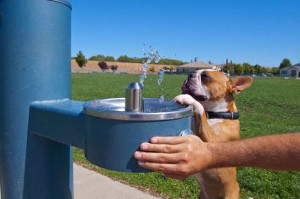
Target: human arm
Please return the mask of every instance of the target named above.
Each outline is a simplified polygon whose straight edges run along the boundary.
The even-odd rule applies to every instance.
[[[203,142],[197,137],[192,135],[179,137],[156,137],[151,139],[150,143],[143,143],[140,147],[141,151],[137,151],[135,154],[135,158],[137,159],[140,166],[156,171],[163,172],[166,176],[181,179],[206,169],[222,167],[254,167],[275,170],[286,170],[291,171],[300,170],[300,133],[291,133],[287,134],[264,136],[250,138],[237,141],[219,142]]]

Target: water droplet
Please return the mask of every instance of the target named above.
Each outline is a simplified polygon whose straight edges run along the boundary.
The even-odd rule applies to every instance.
[[[161,97],[160,95],[159,101],[161,104],[164,100],[164,95],[162,95]]]
[[[158,74],[158,77],[157,81],[158,85],[162,85],[161,84],[164,78],[164,71],[165,70],[161,69]]]
[[[179,135],[180,136],[184,136],[193,134],[193,132],[189,129],[184,129],[184,131],[183,129]]]

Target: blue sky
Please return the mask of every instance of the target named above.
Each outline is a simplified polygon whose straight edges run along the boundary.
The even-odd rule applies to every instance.
[[[218,64],[224,63],[227,58],[235,63],[242,63],[259,64],[263,66],[278,66],[283,58],[289,58],[293,64],[300,63],[300,0],[85,0],[68,0],[72,5],[72,56],[76,56],[80,49],[88,59],[92,55],[101,54],[117,58],[121,55],[127,55],[131,57],[143,57],[143,49],[150,50],[149,46],[157,50],[162,57],[181,60],[188,62],[196,57],[198,61],[212,62]]]

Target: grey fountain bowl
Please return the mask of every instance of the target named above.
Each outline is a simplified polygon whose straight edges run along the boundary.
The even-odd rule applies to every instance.
[[[144,112],[131,112],[125,111],[125,98],[110,98],[91,101],[84,104],[84,111],[86,115],[87,128],[85,148],[85,157],[91,162],[101,167],[117,171],[134,172],[144,172],[148,171],[138,166],[136,161],[133,156],[134,152],[139,149],[140,144],[143,142],[148,142],[152,136],[177,136],[190,129],[192,112],[192,108],[179,105],[170,100],[166,100],[162,102],[155,98],[144,98]]]

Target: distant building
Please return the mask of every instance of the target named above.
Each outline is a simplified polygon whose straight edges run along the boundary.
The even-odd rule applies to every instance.
[[[300,63],[290,66],[288,66],[284,68],[280,69],[280,75],[286,77],[291,77],[300,78]]]
[[[191,73],[195,71],[195,70],[210,69],[219,70],[220,68],[220,67],[216,65],[203,62],[193,62],[191,63],[185,64],[180,66],[176,66],[176,69],[177,73]]]

